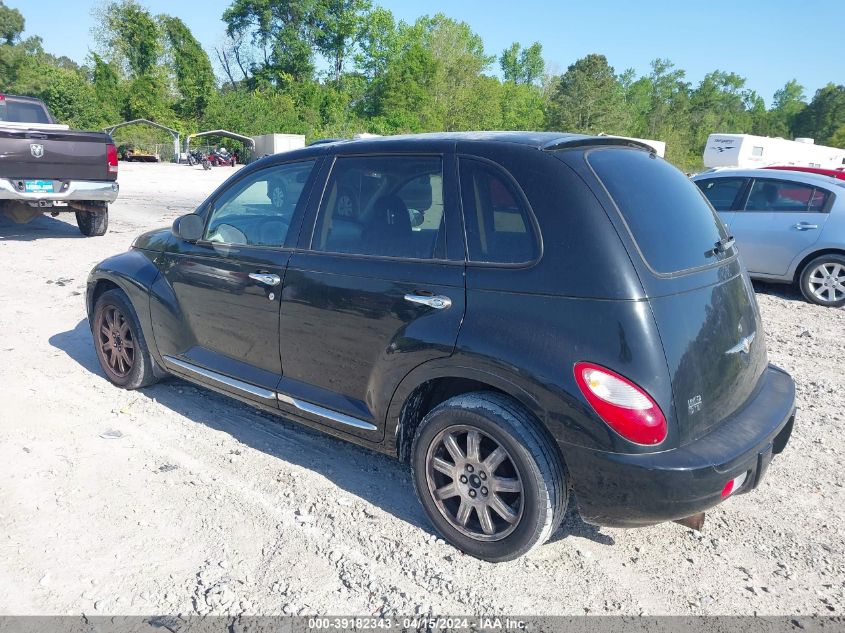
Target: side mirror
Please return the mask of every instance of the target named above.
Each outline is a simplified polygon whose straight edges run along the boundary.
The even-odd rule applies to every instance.
[[[180,217],[175,220],[172,227],[172,232],[181,239],[192,243],[197,241],[202,238],[204,227],[204,221],[202,217],[196,214],[192,213]]]

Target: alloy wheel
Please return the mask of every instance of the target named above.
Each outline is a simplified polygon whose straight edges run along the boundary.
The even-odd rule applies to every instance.
[[[487,541],[501,540],[513,532],[519,524],[523,510],[524,488],[511,456],[503,445],[488,433],[471,426],[451,426],[440,432],[429,446],[426,459],[426,478],[431,496],[438,510],[457,531],[476,540]]]
[[[96,330],[98,343],[98,351],[103,362],[104,368],[118,378],[125,378],[133,369],[135,358],[135,343],[130,326],[129,321],[119,308],[113,305],[106,305],[101,311]]]
[[[842,300],[845,296],[845,266],[837,262],[824,262],[815,267],[810,273],[807,282],[810,290],[819,301],[826,303],[833,303]]]

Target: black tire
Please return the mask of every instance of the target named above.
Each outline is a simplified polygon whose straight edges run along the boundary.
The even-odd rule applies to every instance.
[[[210,170],[212,166],[211,162],[207,159],[203,159],[202,162],[202,167],[206,170]]]
[[[837,254],[827,254],[815,258],[806,264],[801,273],[799,280],[800,289],[806,300],[812,303],[828,307],[840,307],[845,305],[845,256]]]
[[[455,547],[475,557],[492,562],[514,560],[550,538],[563,519],[568,499],[568,491],[563,467],[558,452],[533,417],[512,399],[494,392],[477,392],[454,397],[440,404],[427,414],[416,431],[412,446],[411,459],[412,476],[418,497],[427,515],[439,533]],[[450,435],[463,451],[463,463],[443,453]],[[520,493],[503,490],[497,494],[495,482],[516,482]],[[508,456],[491,469],[485,467],[500,447]],[[513,516],[509,521],[495,509],[503,499]],[[453,485],[461,489],[459,493],[438,499],[438,493]],[[469,445],[471,432],[475,432],[478,449],[474,452]],[[464,503],[474,506],[464,515],[464,523],[460,523]],[[443,466],[454,467],[454,476],[443,474]],[[488,526],[497,531],[487,532],[481,513],[486,514]],[[469,470],[472,453],[476,454],[475,469]]]
[[[98,212],[84,211],[75,211],[76,219],[79,230],[84,235],[89,237],[96,236],[102,236],[107,232],[108,226],[108,208],[104,206],[103,210]]]
[[[100,365],[109,381],[122,388],[132,390],[158,383],[159,376],[149,351],[135,311],[127,295],[121,289],[112,289],[103,293],[96,302],[91,321],[91,326],[95,349]],[[131,361],[129,368],[123,367],[126,363],[122,361],[120,365],[110,362],[110,351],[114,352],[113,334],[125,324],[127,333],[121,337],[126,344],[131,342],[132,348]],[[115,320],[108,336],[103,328],[108,324],[107,315],[115,310],[123,317],[123,321]],[[126,353],[130,352],[127,344]]]

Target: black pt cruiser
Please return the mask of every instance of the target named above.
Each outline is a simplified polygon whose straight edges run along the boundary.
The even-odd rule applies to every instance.
[[[96,350],[105,375],[116,385],[134,390],[171,374],[243,400],[254,406],[408,461],[419,498],[436,529],[456,547],[490,562],[514,559],[545,540],[556,530],[572,497],[584,521],[607,526],[638,526],[688,518],[759,484],[773,456],[784,450],[794,421],[794,383],[787,373],[769,364],[758,306],[732,241],[697,186],[647,147],[626,139],[551,133],[465,133],[388,137],[326,143],[264,158],[236,173],[191,214],[178,218],[172,228],[140,235],[130,250],[97,264],[88,281],[87,306]]]

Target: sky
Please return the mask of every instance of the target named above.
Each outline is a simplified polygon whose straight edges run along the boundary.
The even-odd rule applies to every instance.
[[[497,55],[514,40],[525,45],[540,41],[548,69],[559,74],[578,58],[590,53],[603,53],[618,73],[632,67],[639,75],[648,74],[651,59],[668,58],[685,71],[687,80],[696,84],[711,70],[735,71],[770,104],[775,91],[794,78],[805,87],[808,99],[827,82],[845,83],[845,56],[842,49],[844,11],[841,0],[628,0],[429,0],[423,3],[406,0],[374,0],[392,11],[397,19],[412,21],[421,14],[442,12],[455,19],[466,21],[484,40],[487,54]],[[21,10],[26,20],[26,35],[41,35],[46,51],[83,63],[94,45],[89,32],[96,23],[91,10],[102,5],[105,0],[4,0],[6,5]],[[139,0],[154,13],[167,13],[181,18],[208,51],[222,40],[225,27],[220,17],[232,0]]]

